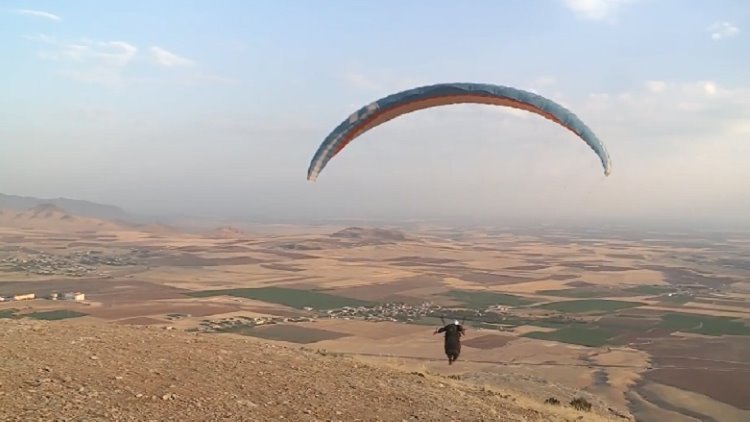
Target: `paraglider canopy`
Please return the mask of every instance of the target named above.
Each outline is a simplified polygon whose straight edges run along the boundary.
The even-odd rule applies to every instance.
[[[309,165],[307,179],[314,182],[322,170],[330,160],[355,138],[375,127],[407,113],[428,108],[453,104],[470,103],[511,107],[535,113],[558,124],[574,133],[581,139],[595,152],[602,164],[605,176],[611,173],[611,160],[603,144],[593,132],[572,112],[556,102],[537,94],[519,89],[500,85],[469,83],[443,83],[414,88],[390,95],[361,108],[352,114],[330,133],[320,145]]]

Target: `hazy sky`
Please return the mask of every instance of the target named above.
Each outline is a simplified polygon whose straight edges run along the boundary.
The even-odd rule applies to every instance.
[[[634,0],[340,1],[88,1],[4,1],[0,13],[0,78],[0,192],[45,197],[63,196],[116,204],[134,212],[173,212],[225,216],[421,218],[455,216],[548,219],[598,216],[619,219],[645,218],[738,223],[750,221],[750,8],[745,0]],[[315,184],[305,180],[308,163],[323,138],[355,109],[385,95],[421,84],[456,81],[493,83],[531,89],[571,108],[604,142],[613,160],[612,174],[605,178],[596,155],[572,133],[538,116],[491,106],[453,106],[412,113],[366,133],[330,162]]]

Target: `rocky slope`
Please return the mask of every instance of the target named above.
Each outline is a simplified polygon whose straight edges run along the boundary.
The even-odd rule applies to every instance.
[[[355,359],[277,346],[247,338],[191,333],[153,328],[107,325],[76,321],[41,321],[0,319],[0,420],[7,421],[219,421],[254,421],[277,420],[308,421],[491,421],[617,420],[600,415],[576,411],[568,407],[546,405],[514,394],[503,394],[449,379],[366,364]]]
[[[378,228],[348,227],[348,228],[341,230],[330,235],[333,238],[367,241],[386,242],[397,242],[407,240],[407,238],[401,231],[396,230]]]
[[[18,211],[10,209],[0,209],[0,226],[5,227],[31,229],[51,229],[57,231],[116,230],[121,230],[130,227],[123,223],[117,223],[111,221],[77,215],[70,213],[66,210],[52,204],[41,204],[25,210]]]

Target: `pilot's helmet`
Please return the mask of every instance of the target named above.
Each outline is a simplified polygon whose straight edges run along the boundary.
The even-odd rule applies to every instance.
[[[458,326],[459,325],[460,325],[459,321],[458,320],[454,320],[454,324]]]

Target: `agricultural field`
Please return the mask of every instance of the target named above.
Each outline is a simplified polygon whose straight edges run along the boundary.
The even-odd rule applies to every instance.
[[[258,288],[245,288],[199,291],[187,294],[193,297],[205,297],[220,296],[224,295],[245,298],[292,307],[300,309],[307,307],[324,310],[345,307],[352,307],[372,305],[374,303],[313,291],[297,289],[276,287],[262,287]]]
[[[248,327],[244,326],[228,328],[224,330],[224,332],[255,337],[271,340],[275,340],[289,342],[297,344],[306,344],[315,343],[326,340],[334,340],[346,336],[346,334],[339,333],[332,331],[319,329],[312,327],[304,327],[297,325],[270,325],[272,326]]]
[[[676,313],[669,313],[661,316],[662,322],[657,326],[660,328],[690,333],[701,334],[711,336],[733,335],[742,336],[750,336],[750,327],[747,323],[736,318]]]
[[[531,304],[536,302],[520,296],[493,292],[481,291],[452,290],[447,293],[449,297],[459,302],[465,307],[473,309],[485,309],[492,306],[523,306]]]
[[[21,313],[14,309],[5,309],[0,311],[0,318],[30,318],[40,320],[46,320],[51,321],[82,317],[87,315],[86,313],[65,309],[61,309],[46,311],[41,311]]]
[[[615,332],[600,328],[591,328],[583,326],[572,326],[560,328],[551,332],[531,332],[524,335],[525,337],[543,340],[557,341],[565,343],[585,346],[596,347],[604,346],[610,344],[610,340],[616,335]]]
[[[0,228],[0,258],[14,264],[0,272],[0,297],[35,292],[37,300],[0,302],[0,318],[38,318],[74,324],[77,319],[108,324],[147,325],[194,331],[225,320],[256,321],[252,324],[228,325],[207,335],[240,335],[244,338],[353,355],[412,370],[426,370],[500,388],[520,389],[544,398],[588,391],[622,414],[658,414],[666,418],[750,418],[742,397],[750,396],[750,367],[744,364],[750,354],[750,274],[746,265],[750,244],[714,237],[666,235],[647,240],[632,233],[430,228],[406,232],[388,229],[286,227],[252,236],[203,234],[164,231],[156,233],[112,229],[98,233],[32,231],[15,228]],[[467,329],[460,360],[450,367],[445,363],[441,337],[432,333],[442,320],[462,319]],[[80,303],[45,299],[52,292],[82,291],[87,299]],[[82,264],[78,261],[95,262],[84,270],[68,271]]]
[[[622,309],[641,306],[645,304],[639,302],[635,302],[615,300],[590,299],[588,300],[574,300],[558,302],[547,303],[537,306],[540,308],[552,310],[563,313],[587,313],[591,312],[604,313],[608,313]]]
[[[44,311],[34,312],[26,314],[23,314],[23,316],[41,320],[61,320],[71,318],[75,318],[80,317],[88,315],[87,314],[80,312],[69,310],[62,309],[60,310]]]

